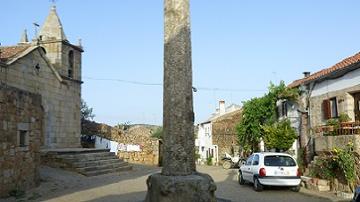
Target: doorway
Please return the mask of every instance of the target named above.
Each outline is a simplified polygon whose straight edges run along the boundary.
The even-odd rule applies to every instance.
[[[353,94],[354,100],[354,107],[355,121],[360,121],[360,92],[356,92],[358,93]]]

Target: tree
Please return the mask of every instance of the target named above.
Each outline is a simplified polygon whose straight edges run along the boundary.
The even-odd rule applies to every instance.
[[[276,149],[276,151],[287,151],[292,145],[297,136],[294,129],[291,126],[291,124],[289,120],[285,119],[286,120],[283,120],[273,124],[269,124],[262,126],[262,129],[264,133],[264,141],[266,148],[271,149]]]
[[[269,92],[262,97],[252,99],[243,103],[243,116],[238,124],[236,129],[238,134],[239,144],[245,149],[250,149],[254,151],[258,150],[258,145],[260,141],[260,138],[264,136],[264,131],[262,127],[264,125],[271,125],[277,122],[276,103],[279,99],[296,100],[299,94],[297,89],[288,89],[285,84],[282,80],[279,85],[275,85],[272,83],[270,83]]]
[[[160,127],[158,128],[153,132],[151,136],[154,138],[161,139],[163,139],[163,127]]]
[[[88,107],[86,102],[82,99],[81,100],[81,109],[80,107],[81,115],[81,122],[88,121],[92,120],[95,116],[93,113],[93,108]]]
[[[239,140],[239,144],[246,150],[250,150],[254,151],[258,150],[258,146],[257,146],[260,141],[260,139],[263,135],[262,134],[261,126],[268,120],[271,115],[271,111],[269,108],[269,100],[265,96],[260,98],[254,98],[249,101],[243,103],[243,116],[240,122],[237,126],[236,130],[237,130]]]

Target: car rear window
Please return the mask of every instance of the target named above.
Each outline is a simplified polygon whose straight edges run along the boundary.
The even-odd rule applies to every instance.
[[[288,156],[275,155],[271,156],[265,156],[264,161],[264,165],[267,166],[296,166],[296,163],[293,158],[292,158]]]

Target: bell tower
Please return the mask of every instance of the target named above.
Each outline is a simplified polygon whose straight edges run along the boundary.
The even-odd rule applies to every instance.
[[[45,49],[47,57],[52,64],[63,78],[71,80],[81,81],[81,55],[83,51],[81,44],[77,45],[72,44],[68,41],[64,32],[62,24],[56,10],[56,6],[54,4],[51,8],[50,12],[41,28],[35,41],[39,45]]]

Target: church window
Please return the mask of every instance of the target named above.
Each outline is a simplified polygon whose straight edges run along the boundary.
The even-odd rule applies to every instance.
[[[69,78],[73,78],[74,68],[74,54],[72,50],[71,50],[68,55],[68,64],[69,62],[68,71],[68,76]]]
[[[20,130],[18,134],[18,143],[19,147],[25,147],[27,146],[28,138],[28,131],[22,130]]]

